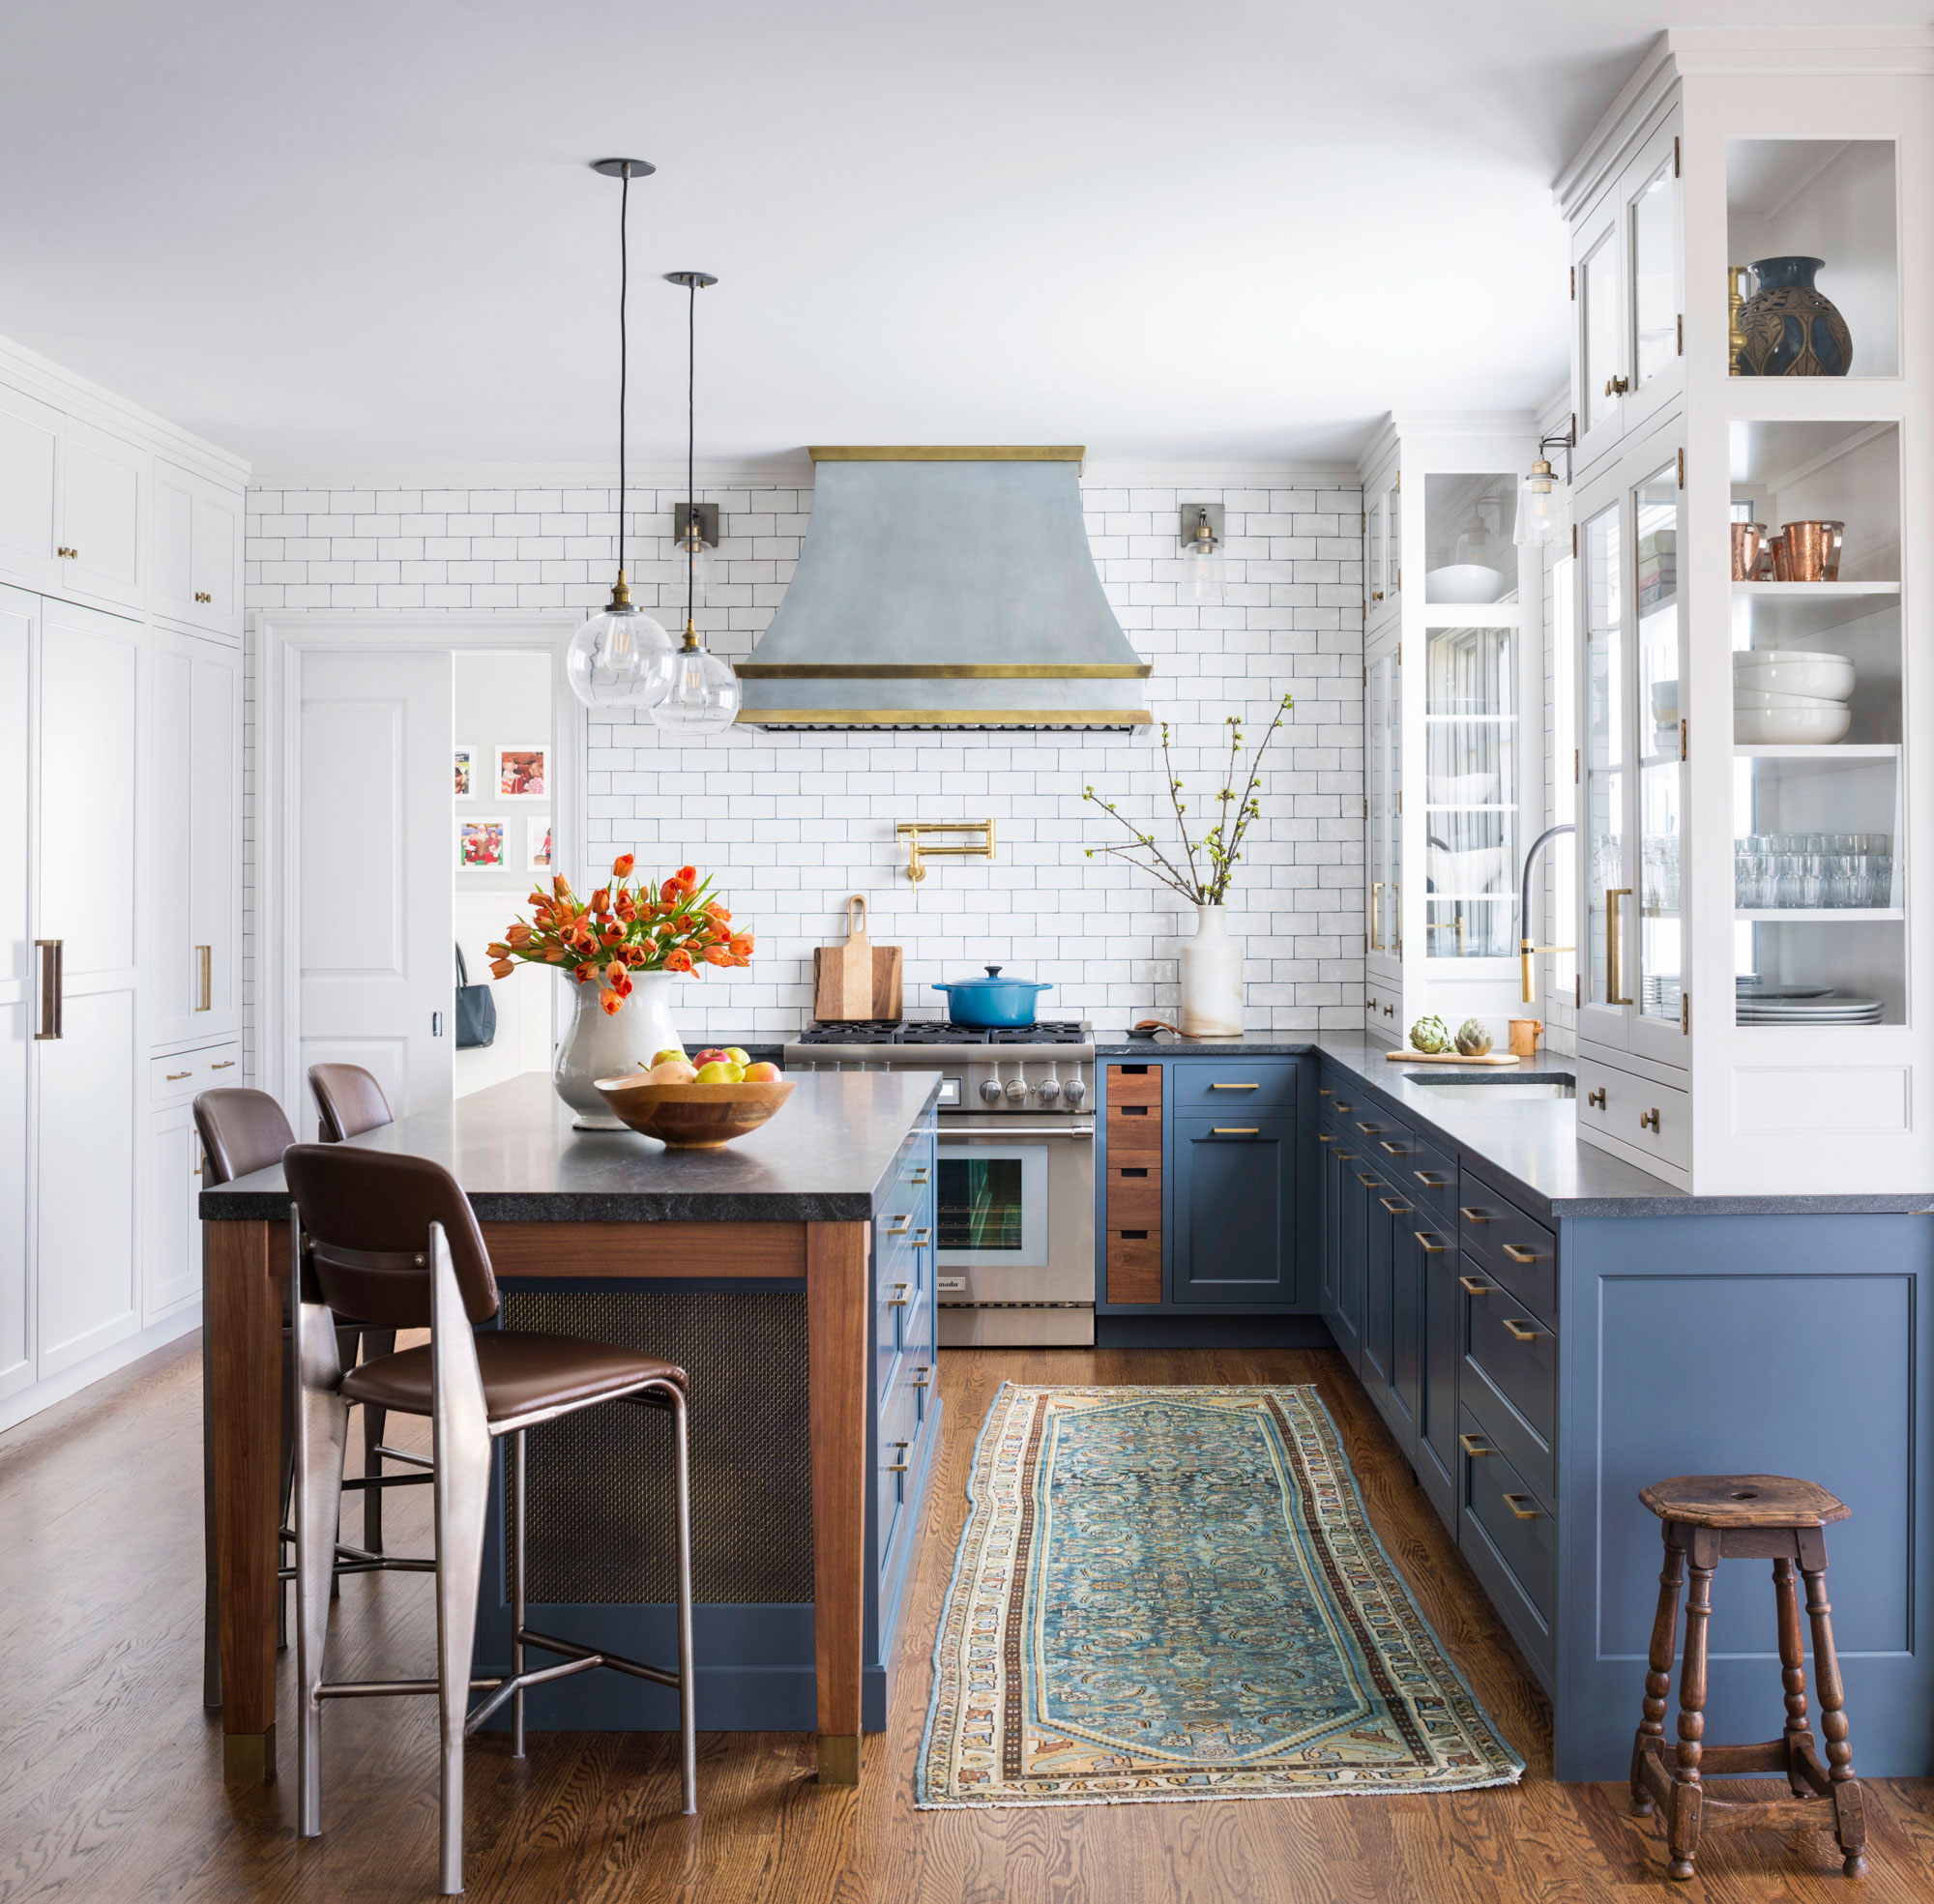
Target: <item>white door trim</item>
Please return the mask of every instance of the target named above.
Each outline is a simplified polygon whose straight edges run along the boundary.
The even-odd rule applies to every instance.
[[[299,880],[294,876],[298,853],[295,737],[299,730],[300,654],[308,650],[550,650],[552,657],[554,855],[557,867],[579,879],[586,834],[587,712],[571,688],[567,667],[570,640],[584,617],[576,610],[513,616],[456,610],[430,613],[368,611],[289,610],[252,614],[256,721],[254,862],[250,881],[257,939],[254,994],[258,1087],[277,1098],[295,1124],[303,1113],[296,1012]]]

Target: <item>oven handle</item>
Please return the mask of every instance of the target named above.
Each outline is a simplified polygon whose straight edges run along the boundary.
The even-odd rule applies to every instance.
[[[1010,1127],[996,1128],[981,1127],[950,1129],[943,1126],[938,1132],[938,1141],[943,1147],[949,1143],[979,1139],[1005,1141],[1020,1138],[1062,1137],[1094,1137],[1093,1126]]]

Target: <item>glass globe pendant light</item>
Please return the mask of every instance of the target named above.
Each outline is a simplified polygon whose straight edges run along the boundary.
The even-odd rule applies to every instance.
[[[665,692],[652,707],[653,718],[667,733],[696,737],[718,733],[734,724],[743,698],[740,684],[729,662],[706,650],[697,633],[694,616],[698,571],[687,550],[688,611],[682,646],[663,662]],[[688,541],[697,534],[695,497],[695,306],[697,289],[717,283],[717,278],[699,271],[665,273],[666,280],[689,289],[688,454]]]
[[[663,694],[667,683],[663,665],[673,649],[666,629],[631,602],[624,567],[626,483],[626,412],[628,389],[628,206],[630,178],[649,175],[656,169],[650,162],[630,158],[595,161],[594,170],[621,180],[620,366],[617,574],[609,605],[587,620],[574,633],[568,655],[568,674],[575,696],[592,710],[648,709]]]

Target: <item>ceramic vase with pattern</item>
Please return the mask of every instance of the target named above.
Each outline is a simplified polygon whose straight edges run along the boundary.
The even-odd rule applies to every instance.
[[[1180,946],[1180,1030],[1190,1036],[1240,1036],[1244,1029],[1243,943],[1227,934],[1225,912],[1221,905],[1198,904],[1197,935]]]
[[[1735,374],[1754,376],[1843,376],[1849,373],[1852,350],[1850,332],[1839,310],[1814,285],[1814,277],[1825,261],[1815,257],[1789,256],[1762,259],[1752,265],[1759,288],[1740,308],[1737,321],[1741,341],[1734,360]]]
[[[572,1128],[579,1130],[622,1130],[628,1128],[608,1111],[594,1083],[597,1078],[634,1073],[660,1050],[682,1045],[669,1007],[678,979],[667,973],[634,974],[632,994],[617,1013],[606,1013],[599,1003],[601,986],[571,981],[575,1003],[572,1020],[559,1045],[554,1062],[553,1084],[558,1097],[574,1112]]]

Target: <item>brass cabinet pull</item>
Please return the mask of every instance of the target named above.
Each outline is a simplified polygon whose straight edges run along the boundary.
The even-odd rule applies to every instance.
[[[1442,1174],[1421,1170],[1413,1170],[1413,1176],[1427,1187],[1445,1187],[1450,1186],[1451,1179]]]
[[[1376,1187],[1380,1180],[1370,1174],[1357,1173],[1360,1183],[1367,1188],[1372,1188]]]
[[[1446,1244],[1437,1241],[1428,1233],[1421,1231],[1414,1231],[1414,1238],[1426,1254],[1444,1253],[1448,1247]]]
[[[1468,1294],[1474,1297],[1483,1297],[1491,1293],[1491,1287],[1479,1277],[1467,1274],[1460,1274],[1458,1280],[1460,1287]]]
[[[1595,1091],[1588,1091],[1588,1106],[1601,1110],[1606,1107],[1606,1091],[1603,1087]]]
[[[191,1069],[176,1073],[164,1073],[164,1081],[177,1081],[190,1077],[192,1073]]]
[[[1356,1128],[1365,1135],[1375,1135],[1383,1127],[1372,1123],[1358,1122]]]
[[[1379,921],[1379,896],[1385,882],[1377,881],[1371,883],[1369,898],[1368,941],[1371,948],[1382,949],[1382,941]]]
[[[35,949],[40,960],[40,1000],[39,1024],[33,1035],[36,1040],[60,1040],[63,1036],[64,972],[64,942],[58,938],[35,941]]]
[[[1523,1266],[1531,1265],[1538,1260],[1538,1252],[1520,1245],[1506,1244],[1501,1245],[1503,1252],[1513,1262]]]
[[[1329,1144],[1334,1141],[1333,1136],[1329,1133],[1325,1132],[1318,1132],[1318,1142],[1322,1144]]]
[[[913,1232],[912,1239],[913,1246],[917,1249],[926,1247],[930,1235],[930,1229],[924,1226]]]
[[[1398,1216],[1410,1213],[1411,1206],[1395,1198],[1384,1197],[1379,1199],[1381,1207],[1390,1215]]]
[[[1473,1207],[1460,1206],[1459,1214],[1466,1221],[1475,1225],[1486,1224],[1491,1220],[1487,1215]]]
[[[1346,1116],[1350,1115],[1356,1107],[1337,1101],[1333,1107],[1338,1113]]]
[[[933,1370],[928,1366],[922,1366],[917,1370],[916,1377],[910,1386],[917,1390],[926,1390],[932,1386],[931,1378]]]
[[[1254,1091],[1259,1089],[1259,1082],[1212,1082],[1209,1088],[1217,1091]]]
[[[1333,1089],[1326,1087],[1319,1087],[1319,1091],[1318,1095],[1328,1097],[1333,1096]]]
[[[1212,1127],[1212,1135],[1220,1136],[1247,1136],[1260,1134],[1259,1127],[1235,1128]]]
[[[220,1061],[209,1066],[212,1070],[234,1068],[236,1061]]]
[[[910,1230],[912,1223],[912,1215],[900,1215],[891,1218],[886,1233],[891,1236],[903,1235]]]
[[[1639,1122],[1641,1128],[1648,1128],[1655,1134],[1658,1134],[1660,1127],[1660,1111],[1656,1107],[1640,1115]]]
[[[1620,900],[1631,897],[1631,889],[1607,889],[1605,895],[1607,907],[1606,976],[1607,1004],[1617,1006],[1628,1005],[1633,1002],[1623,993]]]
[[[1380,1147],[1388,1154],[1394,1157],[1400,1157],[1408,1154],[1405,1146],[1387,1140],[1380,1140]]]
[[[910,1185],[917,1186],[924,1185],[928,1180],[928,1170],[923,1166],[908,1179]]]
[[[1502,1497],[1515,1518],[1521,1521],[1530,1521],[1540,1517],[1541,1510],[1535,1506],[1524,1506],[1519,1504],[1531,1502],[1532,1496],[1521,1494],[1507,1493]]]
[[[1513,1340],[1522,1343],[1528,1343],[1536,1340],[1541,1332],[1510,1318],[1506,1318],[1503,1323],[1504,1328]]]
[[[906,1283],[900,1282],[894,1285],[894,1289],[900,1293],[889,1299],[888,1307],[894,1307],[905,1306],[909,1300],[905,1292],[910,1288]]]
[[[898,1441],[893,1445],[901,1450],[901,1457],[898,1461],[889,1464],[885,1472],[892,1474],[905,1474],[910,1470],[905,1450],[911,1446],[908,1442]]]
[[[198,964],[198,981],[199,1002],[194,1009],[197,1012],[212,1010],[212,946],[200,945],[195,948]]]
[[[1476,1458],[1488,1457],[1496,1451],[1480,1444],[1475,1436],[1465,1433],[1460,1433],[1458,1438],[1461,1449],[1466,1455]]]

